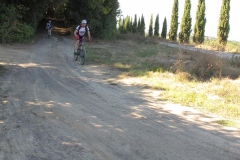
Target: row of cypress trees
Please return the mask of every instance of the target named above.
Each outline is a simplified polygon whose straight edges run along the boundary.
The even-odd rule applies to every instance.
[[[138,20],[137,21],[137,16],[135,13],[134,20],[129,16],[127,16],[124,18],[120,18],[118,21],[118,30],[121,34],[126,33],[138,33],[141,35],[145,35],[145,20],[143,14],[142,15],[140,19],[140,16]],[[153,29],[153,15],[151,15],[149,29],[148,36],[160,36],[159,33],[160,28],[159,21],[159,15],[156,16],[155,25]],[[165,38],[166,40],[167,34],[167,20],[165,16],[163,23],[163,25],[161,33],[161,37]]]
[[[178,0],[174,0],[174,3],[172,9],[170,28],[168,35],[169,41],[175,41],[179,40],[180,43],[189,43],[192,30],[192,19],[190,14],[191,10],[191,0],[185,0],[184,11],[180,27],[180,32],[177,34],[179,25],[178,20],[179,17],[178,12]],[[219,44],[225,46],[227,42],[228,36],[230,30],[229,19],[230,4],[230,0],[222,0],[222,4],[221,11],[219,19],[218,32],[217,39]],[[204,42],[205,34],[205,28],[206,22],[205,11],[206,7],[205,4],[205,0],[198,0],[198,4],[196,14],[196,21],[194,26],[193,35],[192,39],[194,43],[200,44]],[[143,15],[137,20],[137,15],[134,16],[134,23],[130,16],[128,16],[122,19],[119,19],[119,29],[120,33],[126,33],[128,32],[139,33],[143,35],[145,34],[145,24]],[[155,36],[159,37],[159,15],[156,16],[155,25],[153,28],[153,16],[151,14],[149,27],[148,32],[148,37]],[[166,38],[167,36],[167,20],[165,16],[161,33],[161,37]]]
[[[229,19],[230,19],[229,13],[230,11],[230,0],[222,0],[222,4],[219,19],[217,38],[218,44],[221,45],[225,46],[227,43],[228,36],[230,29]],[[200,44],[204,42],[205,32],[206,19],[205,14],[205,0],[198,0],[198,3],[196,15],[196,21],[194,26],[193,41],[196,43]],[[184,12],[181,23],[180,30],[179,34],[178,35],[179,42],[183,43],[189,43],[191,32],[192,23],[192,19],[190,15],[191,7],[191,1],[189,0],[185,0]],[[177,39],[178,21],[178,0],[174,0],[173,8],[172,10],[171,25],[169,35],[169,40],[174,41],[178,40]]]

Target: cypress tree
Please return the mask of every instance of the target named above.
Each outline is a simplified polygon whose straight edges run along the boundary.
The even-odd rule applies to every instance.
[[[198,0],[198,5],[196,15],[196,20],[195,24],[194,29],[193,41],[200,44],[204,42],[205,32],[205,26],[206,22],[205,13],[205,0]]]
[[[129,32],[129,29],[130,25],[129,27],[130,21],[130,16],[126,16],[125,20],[124,18],[124,22],[123,26],[124,24],[123,29],[123,33],[125,33]]]
[[[135,33],[137,32],[137,15],[135,14],[134,20],[132,28],[132,32]]]
[[[148,34],[150,34],[147,36],[152,37],[153,35],[153,15],[151,15],[150,19],[149,30]]]
[[[141,21],[140,30],[140,34],[145,36],[145,22],[143,14],[142,13]]]
[[[137,32],[140,33],[141,31],[141,21],[140,17],[139,17],[137,25]]]
[[[172,10],[171,21],[169,35],[169,39],[172,41],[176,41],[177,37],[178,23],[178,0],[174,0],[174,2]]]
[[[128,30],[129,32],[133,32],[133,24],[132,17],[130,17],[130,20],[128,26]]]
[[[230,30],[230,26],[229,22],[230,16],[229,14],[230,10],[230,0],[222,0],[222,5],[220,13],[219,23],[218,28],[218,35],[217,33],[218,44],[221,45],[225,46],[227,43],[228,35]]]
[[[167,33],[167,21],[165,16],[162,29],[161,36],[162,38],[166,39]]]
[[[118,24],[118,29],[120,33],[123,33],[123,20],[124,19],[120,18]]]
[[[159,37],[159,14],[158,14],[155,21],[154,33],[154,37],[155,36]]]
[[[189,43],[189,40],[191,32],[191,23],[192,19],[190,14],[191,8],[191,1],[189,0],[185,0],[184,13],[182,19],[181,26],[180,30],[181,28],[179,35],[179,40],[182,44],[183,42],[185,43]]]

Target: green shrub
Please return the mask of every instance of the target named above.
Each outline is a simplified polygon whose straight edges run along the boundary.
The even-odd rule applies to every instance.
[[[22,42],[26,42],[30,41],[33,37],[35,33],[35,32],[34,28],[29,25],[25,24],[18,23],[18,24],[10,26],[9,27],[7,23],[4,23],[0,28],[1,42],[4,43]]]
[[[35,29],[31,26],[27,24],[20,21],[19,20],[19,16],[18,9],[13,5],[8,5],[2,4],[2,5],[0,8],[1,15],[0,16],[0,24],[1,22],[0,29],[0,34],[1,40],[0,38],[0,43],[4,43],[23,42],[28,42],[32,38],[35,33]]]

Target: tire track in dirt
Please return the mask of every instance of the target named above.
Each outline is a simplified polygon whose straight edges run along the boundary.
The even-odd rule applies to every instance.
[[[228,130],[218,125],[214,125],[204,121],[200,118],[212,118],[176,105],[175,108],[182,109],[179,114],[173,113],[171,109],[174,104],[158,100],[150,95],[151,91],[135,86],[122,83],[118,85],[109,85],[106,80],[111,70],[105,67],[89,64],[82,66],[72,60],[72,49],[74,45],[74,39],[54,34],[50,40],[40,33],[38,39],[33,43],[22,48],[17,48],[6,47],[0,48],[1,53],[10,54],[4,58],[4,63],[10,72],[4,79],[0,78],[2,86],[8,95],[4,100],[9,101],[1,106],[0,117],[6,115],[0,127],[0,159],[16,159],[20,160],[33,159],[49,159],[53,160],[68,159],[74,160],[83,159],[105,160],[110,159],[127,159],[131,160],[152,159],[233,159],[238,160],[240,156],[240,135],[238,130]],[[11,61],[12,57],[17,56],[13,66]],[[19,50],[24,54],[18,55]]]

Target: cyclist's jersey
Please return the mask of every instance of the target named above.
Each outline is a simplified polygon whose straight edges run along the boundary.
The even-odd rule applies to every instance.
[[[52,28],[52,24],[51,23],[47,23],[46,27],[47,29],[51,29]]]
[[[89,31],[88,25],[87,27],[86,25],[83,29],[81,26],[82,25],[78,25],[76,28],[77,32],[78,30],[78,35],[81,37],[83,37],[87,31]]]

